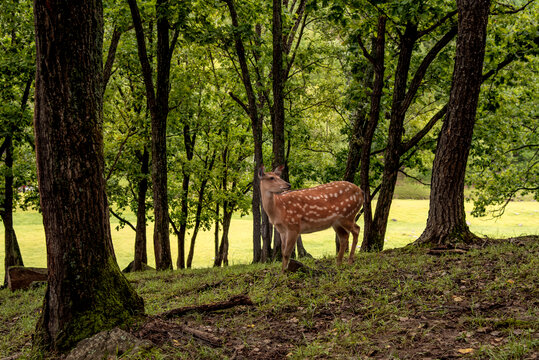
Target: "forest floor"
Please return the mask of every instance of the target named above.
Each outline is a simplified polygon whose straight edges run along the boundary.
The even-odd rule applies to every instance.
[[[149,349],[117,356],[126,359],[445,359],[539,359],[539,235],[503,240],[490,240],[466,250],[432,252],[427,249],[405,248],[358,255],[354,264],[335,267],[334,258],[301,260],[313,271],[280,274],[280,264],[232,266],[228,268],[128,274],[128,278],[144,299],[148,317],[128,329],[135,336],[152,341],[156,345]],[[30,356],[31,333],[40,310],[43,291],[42,287],[24,292],[0,291],[0,357],[18,354],[22,359]],[[229,304],[229,309],[211,311],[211,307],[225,304],[236,296],[252,301],[252,305]],[[179,308],[183,314],[164,318],[163,312]]]

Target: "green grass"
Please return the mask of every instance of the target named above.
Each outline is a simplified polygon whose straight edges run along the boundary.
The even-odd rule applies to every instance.
[[[502,218],[473,218],[469,213],[472,204],[466,203],[471,230],[479,235],[495,238],[513,237],[528,234],[539,234],[539,202],[524,201],[522,202],[510,202]],[[428,213],[428,200],[405,200],[397,199],[393,201],[389,219],[385,248],[392,248],[404,246],[417,238],[424,228]],[[14,215],[14,223],[25,266],[46,267],[46,247],[41,215],[34,211],[17,211]],[[248,216],[243,217],[235,216],[230,230],[229,264],[246,264],[252,261],[252,218]],[[134,231],[127,227],[117,230],[118,224],[116,218],[111,218],[112,234],[114,246],[119,265],[122,269],[132,261],[134,252]],[[316,258],[334,255],[334,231],[329,229],[318,233],[303,235],[305,248]],[[193,267],[198,268],[212,266],[214,254],[213,230],[200,232],[197,238],[193,263]],[[153,228],[151,223],[147,229],[149,262],[152,267],[154,263],[152,240]],[[174,263],[177,256],[177,241],[175,236],[171,235],[171,249]],[[4,241],[3,228],[0,224],[0,244]],[[0,246],[0,258],[4,258],[4,247]],[[3,265],[0,269],[0,278],[3,278]],[[357,222],[362,227],[362,218]]]
[[[280,274],[280,264],[239,265],[216,269],[197,269],[127,274],[127,278],[144,299],[147,315],[156,315],[173,308],[224,301],[238,294],[248,295],[255,305],[250,307],[236,307],[216,312],[187,314],[170,322],[212,334],[223,341],[223,347],[214,347],[181,334],[146,352],[120,357],[126,359],[225,359],[238,358],[261,359],[330,359],[369,358],[392,359],[449,358],[480,359],[532,359],[539,349],[539,316],[538,297],[539,236],[507,242],[494,242],[484,249],[473,249],[464,254],[428,255],[423,248],[396,249],[380,253],[359,253],[355,264],[336,267],[334,256],[317,259],[306,259],[305,263],[319,272],[315,275],[296,273]],[[45,287],[23,291],[0,290],[0,358],[20,353],[22,359],[30,358],[31,335],[38,317]]]

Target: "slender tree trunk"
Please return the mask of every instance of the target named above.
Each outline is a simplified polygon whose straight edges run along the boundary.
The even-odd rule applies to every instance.
[[[4,263],[5,271],[4,285],[7,286],[7,280],[8,268],[11,266],[23,266],[24,264],[13,225],[13,174],[12,170],[13,166],[13,142],[12,137],[8,135],[5,139],[5,150],[6,154],[5,159],[5,165],[8,170],[5,176],[5,189],[2,207],[3,207],[2,211],[0,212],[5,232],[5,259]]]
[[[181,202],[180,207],[181,214],[180,215],[180,228],[177,234],[178,248],[177,269],[181,269],[185,268],[185,243],[187,228],[189,206],[188,205],[188,200],[190,180],[190,173],[184,170],[183,173]],[[192,136],[189,124],[185,124],[183,128],[184,145],[185,147],[187,161],[191,161],[194,156],[194,148],[196,140],[196,132]]]
[[[5,190],[3,204],[0,214],[4,225],[5,235],[5,259],[4,263],[5,271],[4,285],[7,286],[7,280],[8,268],[11,266],[24,266],[23,260],[13,225],[13,174],[13,154],[14,148],[12,136],[8,135],[4,140],[3,145],[5,149],[5,165],[8,171],[4,178]],[[23,117],[27,104],[33,79],[29,78],[26,83],[21,101],[20,112],[21,120]],[[3,151],[0,149],[0,157]]]
[[[152,181],[154,216],[154,251],[157,270],[163,270],[172,269],[172,262],[170,250],[167,181],[166,136],[166,126],[168,114],[168,102],[171,53],[173,49],[169,45],[168,0],[157,0],[156,9],[158,14],[157,25],[157,82],[154,88],[152,71],[148,57],[142,24],[136,0],[128,0],[131,12],[137,40],[138,53],[141,64],[146,91],[147,101],[151,116],[152,156]]]
[[[220,223],[219,219],[220,213],[220,207],[219,203],[216,203],[215,215],[214,232],[214,266],[220,266],[218,265],[217,264],[217,260],[219,256],[219,237]]]
[[[371,228],[369,232],[364,232],[364,239],[362,245],[362,249],[367,249],[371,251],[379,251],[383,249],[385,234],[387,226],[387,221],[396,183],[398,171],[400,164],[400,146],[404,128],[404,120],[406,112],[402,109],[401,104],[405,98],[406,94],[407,82],[414,45],[417,39],[417,24],[410,21],[407,25],[399,47],[400,52],[395,77],[387,149],[384,158],[384,169],[381,187]]]
[[[372,227],[373,217],[372,219],[371,195],[369,178],[371,150],[374,134],[379,122],[381,100],[384,83],[384,77],[385,67],[384,65],[386,17],[380,16],[378,22],[377,38],[374,44],[374,53],[372,57],[373,67],[375,76],[372,88],[371,101],[369,116],[363,134],[363,140],[361,152],[360,186],[364,192],[365,197],[363,206],[364,212],[364,240],[361,247],[363,251],[371,251],[377,249],[368,240],[368,234],[372,234]]]
[[[186,264],[187,268],[191,268],[194,255],[194,251],[195,243],[198,233],[200,227],[202,210],[204,200],[205,192],[208,180],[209,179],[205,178],[201,182],[197,204],[197,207],[195,217],[195,225],[193,229],[193,233],[191,238],[190,247],[188,255]],[[214,151],[208,165],[207,170],[208,174],[212,170],[215,162],[216,155]]]
[[[469,229],[465,221],[464,200],[464,180],[467,161],[472,139],[481,84],[483,76],[482,71],[485,49],[487,28],[490,0],[457,0],[458,18],[458,27],[457,44],[452,85],[446,118],[440,133],[433,168],[429,213],[426,227],[423,233],[415,243],[431,245],[464,243],[473,242],[477,238]]]
[[[228,266],[228,256],[229,240],[228,238],[231,221],[234,210],[234,206],[229,202],[225,202],[223,209],[223,231],[221,241],[219,248],[218,255],[214,264],[214,266]]]
[[[136,233],[135,242],[135,255],[133,267],[133,271],[143,271],[143,264],[147,264],[147,256],[146,217],[146,198],[148,187],[148,180],[146,176],[149,175],[149,152],[145,146],[141,158],[141,173],[144,177],[138,182],[137,215]]]
[[[34,126],[39,187],[47,249],[48,283],[41,315],[36,328],[34,346],[64,352],[80,340],[100,331],[127,323],[134,315],[144,313],[143,300],[136,293],[119,269],[114,256],[111,238],[108,205],[105,191],[102,124],[103,88],[102,66],[103,14],[101,1],[65,2],[35,0],[34,5],[37,68],[36,79]]]
[[[257,262],[261,261],[260,241],[262,233],[261,220],[263,220],[261,209],[261,199],[258,175],[258,170],[263,164],[262,141],[262,118],[259,117],[255,93],[252,84],[246,57],[245,49],[239,28],[239,24],[237,12],[233,0],[224,0],[229,9],[232,25],[234,29],[234,39],[235,47],[241,71],[241,75],[248,101],[247,105],[240,103],[248,114],[251,121],[254,145],[254,159],[255,167],[253,173],[253,199],[252,203],[253,221],[253,262]]]

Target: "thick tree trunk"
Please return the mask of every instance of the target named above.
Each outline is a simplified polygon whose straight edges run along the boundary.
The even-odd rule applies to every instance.
[[[138,182],[137,215],[136,233],[135,242],[135,253],[133,267],[132,271],[143,271],[143,264],[147,264],[147,256],[146,215],[146,198],[148,187],[148,180],[146,176],[149,175],[149,153],[145,146],[141,158],[141,173],[144,177]]]
[[[166,134],[167,120],[169,107],[168,103],[169,91],[170,63],[169,33],[168,10],[168,0],[157,0],[156,7],[158,15],[157,20],[157,72],[156,95],[156,106],[152,120],[152,179],[154,206],[154,245],[156,260],[156,270],[163,270],[172,269],[172,261],[170,248],[169,231],[167,177]]]
[[[108,205],[105,191],[102,124],[103,87],[102,66],[103,13],[101,1],[65,2],[35,0],[34,6],[37,62],[34,125],[39,186],[47,248],[48,282],[42,313],[37,325],[33,344],[41,348],[65,351],[78,341],[102,330],[127,323],[134,315],[144,313],[143,302],[120,271],[114,257],[110,229]]]
[[[486,30],[490,5],[490,0],[457,0],[458,16],[458,27],[457,44],[452,85],[446,118],[440,133],[433,166],[433,170],[429,212],[426,228],[421,236],[415,243],[432,245],[445,244],[453,244],[459,242],[472,242],[476,237],[469,229],[465,221],[464,200],[464,180],[467,161],[472,138],[480,89],[482,81],[482,71],[486,40]]]
[[[4,264],[5,272],[4,285],[8,286],[8,268],[11,266],[24,266],[22,257],[18,243],[13,225],[13,175],[12,171],[13,163],[13,141],[11,136],[7,136],[4,141],[6,157],[5,158],[5,165],[8,170],[5,176],[5,189],[2,207],[3,207],[2,211],[0,212],[5,232],[5,259]]]

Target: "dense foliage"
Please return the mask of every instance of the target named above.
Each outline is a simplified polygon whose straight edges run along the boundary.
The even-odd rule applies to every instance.
[[[258,110],[263,123],[262,146],[264,164],[272,164],[272,11],[270,2],[250,0],[235,2],[241,26],[233,29],[226,2],[174,1],[167,6],[172,45],[167,133],[168,195],[171,230],[180,238],[190,228],[193,235],[178,246],[194,244],[198,229],[216,228],[216,255],[220,242],[226,241],[226,223],[231,213],[249,213],[254,169],[252,127],[246,112],[247,98],[234,45],[234,34],[239,32],[244,42],[249,68],[257,97]],[[371,189],[376,190],[382,181],[391,115],[396,109],[392,102],[396,81],[402,33],[412,26],[424,33],[413,46],[409,72],[404,77],[409,87],[429,52],[455,24],[455,4],[449,1],[334,1],[284,2],[283,21],[284,36],[295,35],[285,46],[284,65],[288,75],[284,84],[285,138],[285,156],[292,184],[296,188],[343,178],[355,124],[369,108],[371,91],[370,64],[367,54],[372,53],[378,17],[387,16],[384,83],[378,125],[374,134],[369,174]],[[537,43],[538,3],[514,0],[492,5],[484,70],[485,74],[468,174],[468,182],[474,189],[475,215],[484,215],[491,204],[501,205],[517,196],[529,194],[538,200],[538,184]],[[105,175],[112,213],[135,229],[131,215],[144,203],[144,221],[152,221],[152,186],[147,161],[151,162],[150,116],[129,8],[125,2],[105,1],[105,32],[104,63],[113,55],[104,103]],[[0,98],[0,144],[13,137],[14,165],[6,169],[4,147],[1,153],[1,174],[14,173],[14,188],[26,185],[36,188],[31,123],[34,52],[31,2],[22,0],[0,4]],[[449,40],[430,63],[405,112],[401,140],[404,145],[427,125],[432,127],[414,147],[406,150],[401,156],[400,173],[428,183],[440,121],[430,125],[430,121],[446,104],[449,94],[455,47],[454,40]],[[141,14],[150,64],[155,72],[157,47],[156,26],[160,15],[153,1],[137,1]],[[149,184],[148,192],[140,192],[143,179]],[[24,107],[25,88],[29,93]],[[305,14],[298,23],[298,14]]]

